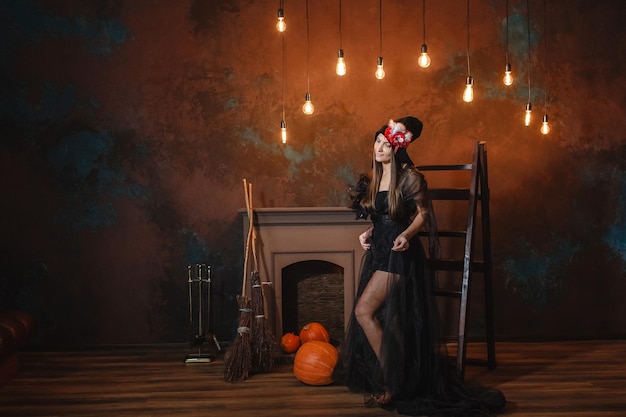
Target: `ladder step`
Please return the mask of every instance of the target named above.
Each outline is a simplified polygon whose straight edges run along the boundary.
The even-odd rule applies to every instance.
[[[438,271],[454,271],[463,272],[464,264],[463,260],[437,259],[431,261],[431,265],[433,265],[434,269]],[[480,273],[484,272],[484,263],[479,261],[474,261],[471,266],[473,271]]]
[[[469,200],[470,193],[468,188],[435,188],[433,189],[429,189],[429,193],[431,200]]]
[[[437,236],[440,237],[454,237],[465,238],[467,234],[466,231],[444,231],[438,230],[437,232]],[[425,237],[429,236],[429,232],[425,231],[418,232],[419,237],[420,236],[425,236]]]
[[[434,295],[438,296],[442,296],[454,298],[460,298],[462,294],[461,291],[453,290],[449,290],[438,288],[437,288],[433,290]]]
[[[471,163],[469,164],[464,164],[442,165],[430,165],[418,166],[417,169],[421,171],[439,171],[462,170],[470,170],[474,167]]]

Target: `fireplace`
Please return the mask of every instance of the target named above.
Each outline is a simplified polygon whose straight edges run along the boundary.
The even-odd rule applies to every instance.
[[[369,224],[363,220],[357,221],[353,212],[349,208],[335,207],[290,207],[288,208],[275,208],[255,209],[255,225],[257,236],[257,251],[261,280],[272,284],[263,286],[268,319],[274,328],[275,334],[279,337],[283,334],[284,298],[294,296],[283,292],[285,288],[293,288],[292,282],[286,285],[282,280],[295,279],[288,271],[296,264],[306,265],[310,260],[332,265],[331,270],[343,272],[343,326],[347,324],[352,308],[357,286],[358,274],[363,251],[357,237]],[[241,210],[243,217],[244,242],[248,231],[249,221],[245,210]],[[311,302],[315,301],[316,294],[311,294]]]
[[[282,306],[277,306],[282,311],[282,326],[283,332],[292,332],[296,333],[306,324],[312,322],[321,322],[328,332],[332,343],[339,342],[344,339],[344,272],[342,267],[330,262],[314,260],[296,262],[282,269]]]

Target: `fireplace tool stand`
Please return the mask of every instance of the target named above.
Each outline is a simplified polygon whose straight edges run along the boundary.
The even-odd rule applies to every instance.
[[[194,266],[188,265],[188,291],[190,335],[190,344],[192,348],[197,349],[194,353],[187,354],[185,358],[185,363],[208,363],[213,361],[221,347],[215,335],[210,329],[210,311],[211,289],[211,267],[204,264],[197,264]]]

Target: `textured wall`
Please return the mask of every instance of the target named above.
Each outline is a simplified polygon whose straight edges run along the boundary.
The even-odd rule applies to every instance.
[[[255,206],[347,206],[346,187],[370,166],[371,134],[389,118],[413,114],[425,121],[423,137],[408,150],[417,164],[468,162],[474,141],[488,141],[498,338],[618,338],[626,335],[626,308],[621,300],[626,288],[625,63],[624,3],[616,0],[547,0],[547,38],[544,38],[543,1],[531,0],[531,92],[535,120],[529,128],[521,123],[528,94],[526,1],[509,0],[509,49],[517,83],[507,89],[500,83],[505,60],[506,18],[504,1],[471,1],[470,26],[471,67],[477,94],[471,105],[460,100],[467,69],[466,2],[427,2],[427,43],[434,62],[428,70],[417,69],[416,59],[422,40],[421,3],[405,0],[383,2],[383,53],[387,77],[379,82],[372,76],[379,51],[378,1],[343,0],[342,39],[349,71],[343,79],[333,73],[339,40],[337,0],[310,1],[309,88],[317,111],[307,118],[299,111],[307,88],[307,43],[304,0],[286,0],[285,69],[284,104],[290,142],[282,146],[278,133],[282,106],[282,42],[274,27],[278,2],[225,0],[88,0],[0,0],[0,124],[0,183],[2,188],[0,258],[0,302],[34,310],[41,320],[40,342],[49,344],[147,343],[187,341],[186,265],[201,262],[214,266],[214,327],[222,340],[232,337],[237,317],[234,297],[240,290],[243,259],[239,208],[244,206],[241,178],[253,182]],[[546,89],[553,132],[546,137],[538,133]],[[455,210],[440,210],[441,223],[455,217]],[[544,43],[547,39],[549,73],[546,84]]]

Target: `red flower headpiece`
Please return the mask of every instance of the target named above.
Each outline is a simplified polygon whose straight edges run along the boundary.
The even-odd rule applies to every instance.
[[[406,126],[400,122],[396,122],[393,120],[389,120],[388,126],[385,130],[384,135],[389,142],[394,148],[394,153],[400,148],[407,148],[411,142],[413,136],[411,132],[407,130]]]

